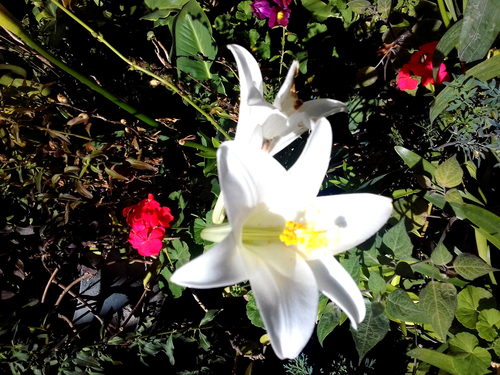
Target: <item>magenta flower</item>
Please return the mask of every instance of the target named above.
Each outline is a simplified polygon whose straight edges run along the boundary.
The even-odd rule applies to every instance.
[[[286,27],[288,24],[291,11],[288,7],[292,0],[272,0],[279,6],[271,6],[267,0],[255,0],[251,5],[252,12],[258,19],[262,20],[266,18],[269,19],[268,23],[271,28],[275,27],[276,25],[280,25]]]

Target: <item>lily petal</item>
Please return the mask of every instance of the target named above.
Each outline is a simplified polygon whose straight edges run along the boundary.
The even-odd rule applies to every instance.
[[[316,197],[311,208],[320,212],[315,218],[316,228],[326,228],[338,227],[339,238],[334,241],[330,241],[328,248],[332,254],[337,254],[350,249],[360,244],[368,239],[384,225],[391,215],[393,210],[390,198],[385,197],[372,194],[344,194],[342,195]]]
[[[334,114],[341,112],[348,112],[347,106],[342,102],[332,99],[322,98],[324,99],[317,99],[304,102],[298,111],[302,112],[306,112],[309,116],[314,118],[327,117]]]
[[[316,278],[319,290],[344,311],[349,318],[354,328],[364,319],[366,312],[364,301],[361,293],[358,287],[350,275],[335,258],[333,256],[309,261],[308,262]]]
[[[312,125],[313,129],[299,158],[288,171],[291,176],[296,182],[295,186],[300,187],[300,195],[305,199],[309,200],[317,195],[323,181],[329,165],[332,143],[332,131],[330,123],[325,118],[321,118]]]
[[[269,335],[272,346],[279,359],[294,358],[298,355],[309,340],[314,329],[318,302],[318,295],[315,291],[318,287],[314,276],[308,264],[293,251],[282,245],[274,243],[265,246],[246,246],[247,251],[242,254],[248,271],[249,278],[262,319]]]
[[[248,93],[250,92],[250,88],[255,87],[262,97],[263,93],[263,81],[260,69],[257,62],[250,52],[240,46],[235,44],[232,44],[227,47],[232,53],[237,63],[240,82],[240,93],[242,102],[248,102]]]
[[[219,148],[217,155],[218,168],[222,192],[229,221],[234,231],[240,231],[249,217],[259,211],[267,210],[266,202],[276,200],[283,196],[282,186],[287,186],[290,178],[285,169],[270,155],[263,151],[258,150],[240,142],[232,141],[226,141]]]
[[[236,239],[232,235],[228,235],[224,240],[213,247],[203,254],[176,270],[172,276],[170,281],[176,284],[188,287],[199,288],[212,288],[221,287],[238,283],[248,279],[247,272],[236,243]]]
[[[290,67],[284,82],[281,87],[273,103],[273,107],[274,106],[283,112],[288,116],[295,112],[297,104],[303,104],[298,98],[296,93],[294,79],[298,73],[299,65],[298,61],[294,61]]]

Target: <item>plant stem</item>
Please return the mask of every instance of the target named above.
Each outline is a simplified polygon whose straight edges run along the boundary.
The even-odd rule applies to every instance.
[[[441,14],[445,27],[448,28],[450,24],[450,20],[449,20],[448,16],[444,2],[444,0],[438,0],[438,4],[439,10]]]
[[[105,40],[102,34],[96,32],[71,12],[63,6],[56,0],[51,0],[52,2],[73,19],[87,30],[92,36],[105,45],[134,70],[140,71],[154,78],[159,81],[167,87],[173,92],[181,96],[183,100],[189,104],[205,117],[226,139],[231,140],[231,138],[220,126],[213,118],[212,116],[207,113],[196,104],[188,97],[183,94],[177,87],[163,78],[135,64],[124,56]]]
[[[283,30],[282,41],[281,40],[282,47],[280,59],[280,62],[279,75],[281,81],[282,68],[283,66],[284,53],[285,43],[286,30],[286,27],[282,27]]]
[[[27,45],[38,53],[50,62],[92,89],[139,119],[151,126],[158,127],[159,125],[156,121],[123,101],[109,91],[101,87],[91,80],[68,66],[59,59],[51,54],[38,44],[27,34],[22,26],[18,21],[4,6],[0,4],[0,25],[19,38]]]

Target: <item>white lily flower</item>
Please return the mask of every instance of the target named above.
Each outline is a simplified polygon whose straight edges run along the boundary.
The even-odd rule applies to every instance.
[[[282,150],[306,131],[313,130],[311,125],[319,118],[328,116],[341,112],[347,112],[347,106],[342,102],[331,99],[317,99],[304,102],[298,98],[296,93],[294,79],[298,72],[299,62],[295,60],[290,68],[285,80],[277,95],[273,104],[267,102],[263,96],[264,88],[262,76],[257,62],[250,52],[238,45],[228,45],[228,49],[232,52],[237,63],[240,82],[240,95],[241,99],[235,141],[248,143],[273,155]],[[212,217],[215,224],[221,224],[225,217],[224,196],[220,195],[216,203]]]
[[[262,76],[257,62],[250,52],[238,45],[228,45],[228,49],[232,52],[237,63],[240,82],[240,95],[241,99],[238,124],[237,124],[235,140],[254,144],[273,155],[283,149],[310,128],[308,118],[315,120],[321,117],[326,117],[339,112],[348,112],[345,104],[339,101],[331,99],[317,99],[304,102],[298,99],[295,88],[294,77],[298,74],[299,62],[294,61],[281,88],[278,93],[273,104],[268,103],[263,96],[264,89]]]
[[[354,327],[364,319],[365,307],[360,290],[349,274],[333,256],[362,243],[382,227],[392,212],[391,199],[371,194],[356,194],[316,197],[328,166],[332,140],[331,126],[324,118],[319,120],[297,162],[287,171],[269,154],[236,141],[222,143],[217,153],[219,177],[226,206],[229,223],[206,228],[202,233],[202,238],[219,243],[205,253],[178,269],[172,276],[171,281],[180,285],[196,288],[212,288],[230,285],[249,280],[263,321],[276,354],[280,359],[296,357],[307,343],[314,329],[317,311],[319,290],[339,306],[348,315]]]

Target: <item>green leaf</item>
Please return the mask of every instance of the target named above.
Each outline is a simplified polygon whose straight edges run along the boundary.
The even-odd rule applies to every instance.
[[[355,251],[353,250],[346,253],[347,254],[349,258],[344,258],[344,259],[340,261],[341,265],[348,271],[350,275],[356,283],[357,284],[359,284],[360,280],[360,260]]]
[[[252,11],[250,6],[252,2],[253,1],[243,1],[238,4],[238,10],[236,13],[236,18],[239,20],[246,21],[252,18]]]
[[[358,14],[363,15],[366,11],[371,5],[370,1],[364,0],[354,0],[347,3],[347,4],[352,11]]]
[[[156,167],[152,165],[142,161],[136,160],[138,159],[127,158],[126,160],[132,167],[133,168],[141,170],[147,170],[156,171],[157,169]]]
[[[175,364],[175,359],[173,353],[174,346],[173,341],[173,335],[171,334],[168,339],[167,342],[164,347],[164,350],[167,355],[169,359],[170,364],[173,365]]]
[[[392,1],[390,0],[378,0],[377,3],[377,12],[380,13],[383,18],[386,18],[391,8],[391,5]]]
[[[480,233],[488,239],[495,246],[500,249],[500,217],[494,214],[488,210],[484,208],[475,205],[467,204],[462,204],[461,209],[468,219],[475,225],[479,228]]]
[[[302,0],[302,6],[312,13],[313,16],[317,21],[322,22],[326,20],[329,17],[333,16],[332,11],[333,7],[324,3],[320,0]]]
[[[366,354],[370,350],[379,342],[383,339],[389,330],[389,321],[386,314],[382,313],[384,309],[382,304],[376,302],[372,303],[371,301],[365,299],[366,313],[365,319],[358,325],[358,329],[356,331],[351,325],[350,330],[354,340],[359,357],[359,361],[359,365]]]
[[[248,299],[248,304],[247,302],[246,309],[247,315],[251,322],[256,326],[265,329],[264,325],[257,307],[255,299],[251,290],[247,295]]]
[[[407,260],[414,259],[410,256],[412,255],[413,247],[409,236],[406,230],[405,224],[405,220],[403,219],[393,227],[386,232],[383,237],[383,242],[389,249],[393,251],[396,259]]]
[[[317,334],[318,340],[321,346],[323,346],[323,342],[325,338],[329,335],[340,322],[341,318],[341,312],[339,308],[332,303],[327,304],[333,306],[327,313],[322,315],[317,327]]]
[[[384,279],[379,273],[371,271],[370,274],[368,282],[368,286],[370,290],[373,294],[379,294],[381,295],[385,293],[387,287],[386,283]]]
[[[396,146],[395,150],[398,154],[408,166],[410,168],[416,173],[426,176],[432,180],[434,180],[434,173],[436,168],[429,162],[417,154],[405,148],[400,146]]]
[[[199,329],[199,345],[203,350],[208,351],[210,347],[210,343],[205,335]]]
[[[447,333],[451,325],[458,306],[456,289],[453,285],[435,281],[431,281],[420,293],[420,305],[422,310],[430,320],[432,326],[443,342],[446,341]]]
[[[499,356],[500,356],[500,338],[496,340],[495,341],[493,344],[493,349],[496,355]]]
[[[452,254],[451,254],[442,242],[440,242],[433,251],[431,255],[431,258],[435,265],[441,266],[444,265],[448,264],[453,258]]]
[[[478,321],[475,328],[477,329],[479,336],[487,341],[493,341],[498,335],[498,331],[500,328],[500,311],[493,309],[482,310],[479,314]]]
[[[118,173],[113,170],[106,167],[105,166],[105,170],[108,175],[114,179],[119,180],[128,180],[128,178]]]
[[[460,165],[456,159],[456,155],[453,156],[438,166],[435,171],[435,177],[438,184],[444,187],[448,188],[452,188],[462,183],[463,175],[463,171]]]
[[[456,312],[456,317],[458,321],[468,328],[475,329],[478,321],[479,312],[481,304],[485,305],[486,300],[490,299],[493,297],[491,293],[485,289],[469,285],[459,293],[457,298],[458,302],[458,308]],[[491,303],[487,307],[495,307],[493,306],[489,306]]]
[[[391,317],[399,320],[405,322],[410,322],[422,324],[426,324],[429,323],[429,319],[425,316],[424,312],[420,309],[418,305],[413,302],[407,292],[399,288],[398,288],[388,295],[387,299],[386,308],[387,312]]]
[[[454,364],[453,357],[433,350],[421,348],[411,350],[406,354],[411,357],[430,364],[451,374],[460,374],[456,368]]]
[[[491,360],[491,356],[485,348],[477,347],[478,343],[478,338],[467,332],[461,332],[449,340],[450,349],[453,355],[453,363],[459,374],[468,375],[481,375],[491,372],[487,370],[490,366]]]
[[[394,202],[394,212],[391,221],[395,218],[400,221],[401,217],[406,217],[407,222],[412,224],[412,231],[419,229],[425,225],[427,219],[428,213],[428,203],[423,199],[416,195],[413,195],[408,197],[404,197]]]
[[[168,267],[164,267],[161,272],[161,275],[167,280],[169,289],[171,292],[173,297],[176,298],[182,297],[181,296],[184,289],[185,291],[185,287],[180,286],[169,281],[172,275],[172,273]],[[164,289],[160,284],[160,286],[164,291]]]
[[[497,269],[490,266],[480,258],[472,254],[466,253],[462,253],[454,260],[454,267],[456,272],[461,276],[468,280],[473,280],[490,272],[497,271]]]
[[[199,326],[202,326],[212,321],[215,317],[221,311],[212,309],[213,310],[208,310],[205,315],[200,322]]]
[[[147,7],[153,10],[158,9],[181,9],[182,7],[188,0],[145,0],[144,2]]]
[[[215,41],[212,36],[212,32],[209,20],[196,0],[189,0],[183,7],[177,16],[174,26],[175,49],[176,61],[178,68],[187,73],[192,75],[196,80],[206,80],[212,78],[210,69],[217,52],[217,46]]]
[[[500,75],[500,55],[496,55],[484,61],[467,71],[464,77],[474,77],[483,82],[487,81]],[[453,94],[454,87],[448,86],[437,96],[431,107],[429,116],[431,123],[447,108],[450,101],[454,100],[455,96]],[[469,90],[473,89],[477,85],[473,83]]]
[[[176,239],[176,240],[171,241],[173,248],[168,248],[170,259],[171,261],[177,260],[176,269],[187,263],[190,259],[190,254],[188,245],[184,242]]]
[[[446,202],[453,203],[463,204],[463,200],[459,190],[455,188],[448,190],[445,195],[445,198]]]
[[[463,21],[464,20],[460,20],[450,27],[446,32],[441,38],[435,50],[432,61],[433,69],[433,76],[436,83],[437,80],[437,76],[439,69],[445,58],[458,44]]]
[[[377,80],[378,78],[378,73],[377,71],[374,67],[370,66],[366,66],[368,67],[361,68],[358,72],[356,76],[355,83],[355,88],[366,87],[373,85]]]
[[[458,55],[461,61],[467,63],[483,59],[497,37],[500,30],[500,9],[498,1],[484,0],[474,0],[467,4],[464,13],[463,24],[461,30],[459,42]]]

